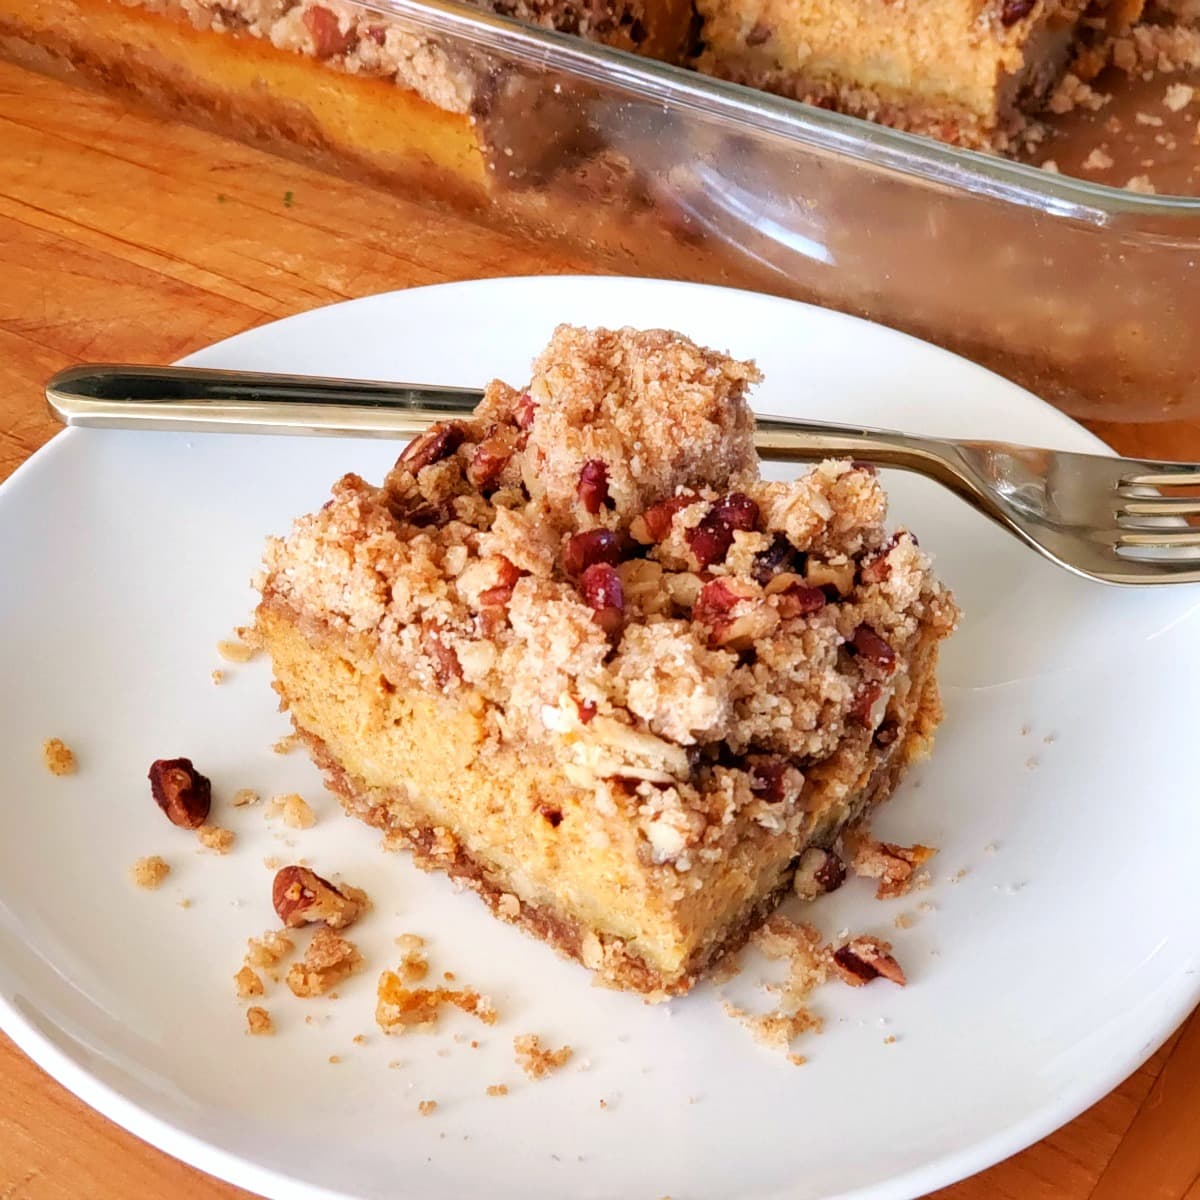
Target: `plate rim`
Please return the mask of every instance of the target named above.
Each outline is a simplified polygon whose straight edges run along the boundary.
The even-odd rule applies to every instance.
[[[0,1026],[19,1049],[54,1080],[96,1112],[149,1145],[209,1175],[262,1196],[296,1197],[300,1200],[358,1200],[355,1193],[328,1189],[221,1147],[175,1125],[88,1070],[79,1059],[47,1036],[15,1006],[9,971],[0,966]],[[824,1200],[908,1200],[974,1175],[1019,1152],[1061,1128],[1113,1090],[1157,1052],[1200,1001],[1200,971],[1174,979],[1172,993],[1159,1005],[1164,1025],[1150,1040],[1008,1125],[983,1138],[885,1180],[828,1195]],[[1114,453],[1099,437],[1040,397],[990,369],[918,337],[860,317],[810,303],[743,289],[690,282],[616,275],[567,274],[507,276],[446,282],[385,291],[322,305],[257,325],[194,351],[176,361],[197,366],[270,328],[318,319],[328,310],[390,303],[394,297],[433,291],[511,288],[514,284],[551,288],[562,285],[719,293],[752,298],[754,302],[800,307],[828,319],[872,328],[872,336],[887,336],[918,345],[921,353],[941,356],[999,382],[1055,421],[1066,439],[1097,454]],[[0,485],[0,503],[32,475],[47,468],[81,432],[76,428],[62,429],[19,465]]]

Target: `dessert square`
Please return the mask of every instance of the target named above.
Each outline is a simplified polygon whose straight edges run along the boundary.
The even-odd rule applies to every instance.
[[[284,708],[347,811],[382,829],[421,864],[467,881],[501,919],[518,924],[593,970],[604,982],[656,998],[685,991],[714,963],[740,945],[788,891],[806,848],[837,849],[839,836],[889,795],[907,764],[927,753],[941,712],[935,673],[939,642],[953,630],[958,612],[910,533],[885,531],[886,498],[871,468],[827,461],[791,483],[760,479],[747,392],[759,371],[671,332],[559,327],[522,390],[494,381],[471,418],[438,425],[408,445],[380,488],[347,474],[324,507],[269,544],[256,619]]]
[[[992,0],[934,0],[920,5],[870,0],[697,0],[704,49],[697,64],[702,71],[968,147],[1007,151],[1026,124],[1024,113],[1034,110],[1063,73],[1087,17],[1096,16],[1125,28],[1140,16],[1140,0]]]

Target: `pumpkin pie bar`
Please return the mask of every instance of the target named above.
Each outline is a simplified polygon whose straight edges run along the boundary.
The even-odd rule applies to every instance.
[[[904,0],[696,0],[704,49],[696,63],[702,71],[967,147],[1007,151],[1026,125],[1025,113],[1035,110],[1063,74],[1077,41],[1095,25],[1124,30],[1141,16],[1141,0]]]
[[[829,460],[788,484],[760,478],[746,393],[759,371],[668,331],[590,330],[562,326],[554,334],[523,390],[493,381],[472,417],[438,425],[408,445],[380,487],[349,474],[335,484],[331,500],[268,546],[256,619],[285,709],[347,811],[382,829],[422,865],[466,880],[503,920],[515,923],[592,969],[607,983],[658,997],[683,992],[747,936],[789,890],[806,849],[836,850],[840,834],[888,796],[908,764],[927,753],[941,712],[935,673],[939,644],[953,629],[958,613],[911,534],[885,530],[885,494],[870,468]]]

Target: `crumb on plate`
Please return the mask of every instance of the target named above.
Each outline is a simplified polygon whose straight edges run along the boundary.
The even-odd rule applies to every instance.
[[[130,869],[130,874],[133,881],[138,887],[149,890],[157,889],[169,874],[171,869],[168,863],[156,854],[138,859]]]
[[[536,1034],[523,1034],[515,1037],[513,1042],[517,1064],[521,1067],[529,1078],[535,1080],[540,1079],[565,1065],[572,1058],[573,1050],[570,1045],[564,1045],[555,1050],[548,1049],[542,1046],[540,1036]]]
[[[76,771],[76,759],[72,750],[59,738],[49,738],[43,744],[43,754],[46,767],[53,775],[60,776],[71,774]]]
[[[246,1012],[248,1032],[253,1035],[271,1035],[275,1032],[272,1020],[268,1011],[260,1006],[251,1006]]]

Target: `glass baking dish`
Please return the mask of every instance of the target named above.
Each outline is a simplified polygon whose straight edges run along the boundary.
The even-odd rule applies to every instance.
[[[298,20],[257,37],[207,0],[0,0],[0,54],[150,101],[161,110],[389,186],[468,210],[504,227],[565,241],[603,265],[637,273],[724,283],[813,301],[903,329],[969,356],[1085,419],[1149,421],[1200,416],[1200,199],[1135,194],[933,142],[446,0],[301,1],[291,12],[336,11],[333,28],[321,17],[322,62]]]

